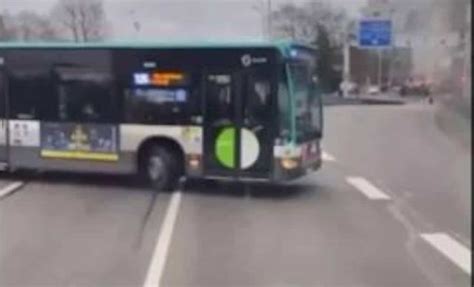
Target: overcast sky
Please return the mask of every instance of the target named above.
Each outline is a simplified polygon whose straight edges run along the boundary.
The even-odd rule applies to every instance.
[[[260,0],[105,0],[107,16],[112,28],[112,34],[115,39],[142,39],[163,41],[164,40],[179,40],[190,39],[223,40],[254,39],[262,36],[262,19],[260,14],[253,8]],[[42,13],[47,13],[56,0],[0,0],[0,11],[5,10],[15,13],[24,9],[30,9]],[[356,14],[361,6],[366,3],[366,0],[329,0],[333,5],[346,8],[348,13]],[[273,8],[285,2],[301,3],[309,0],[272,0]],[[133,21],[140,21],[141,27],[138,35],[134,28]]]

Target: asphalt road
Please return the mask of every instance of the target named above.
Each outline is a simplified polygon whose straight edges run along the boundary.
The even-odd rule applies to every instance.
[[[220,184],[208,185],[202,182],[188,183],[184,191],[171,194],[159,194],[154,202],[152,193],[127,178],[49,174],[38,176],[27,175],[3,176],[0,182],[0,191],[18,181],[26,183],[13,193],[0,198],[0,286],[316,286],[470,286],[471,208],[470,150],[441,128],[436,120],[436,107],[421,103],[399,106],[335,106],[327,108],[324,147],[326,158],[321,171],[286,186]],[[153,202],[151,213],[146,213]]]

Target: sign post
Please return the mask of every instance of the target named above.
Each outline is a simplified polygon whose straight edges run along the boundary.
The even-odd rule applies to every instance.
[[[349,96],[349,92],[350,74],[350,43],[346,36],[346,38],[344,43],[343,54],[344,63],[343,70],[343,88],[342,86],[343,97],[346,98]]]
[[[392,43],[392,21],[384,19],[364,19],[359,22],[359,27],[358,40],[360,48],[373,49],[378,49],[378,82],[379,88],[381,88],[382,82],[382,49],[391,47]]]

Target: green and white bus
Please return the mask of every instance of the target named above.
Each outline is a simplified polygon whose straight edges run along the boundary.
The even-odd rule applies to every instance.
[[[317,49],[289,42],[231,44],[139,44],[105,43],[83,44],[47,43],[0,43],[0,166],[7,171],[25,169],[126,174],[139,173],[158,190],[172,189],[180,177],[242,180],[283,181],[295,179],[321,167],[321,152],[320,143],[323,133],[322,101],[315,75],[317,64]]]

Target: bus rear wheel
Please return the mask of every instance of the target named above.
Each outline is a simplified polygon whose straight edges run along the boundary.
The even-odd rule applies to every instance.
[[[142,163],[142,173],[154,190],[159,191],[170,191],[176,188],[179,178],[178,158],[171,149],[169,149],[158,145],[151,147],[146,157]]]

